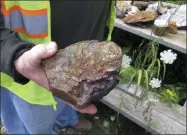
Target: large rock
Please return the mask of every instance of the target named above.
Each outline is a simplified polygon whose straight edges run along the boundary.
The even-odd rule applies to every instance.
[[[138,12],[132,15],[126,17],[122,20],[126,23],[136,23],[145,22],[149,22],[155,20],[157,16],[156,12],[146,11],[140,11],[142,12]]]
[[[79,42],[69,46],[66,48],[58,51],[56,55],[43,61],[42,63],[49,82],[50,91],[56,96],[71,104],[76,108],[80,109],[85,107],[88,103],[95,100],[99,100],[109,93],[118,83],[118,73],[120,68],[122,57],[122,52],[120,47],[114,43],[108,41],[104,42],[100,42],[94,40],[88,41]]]

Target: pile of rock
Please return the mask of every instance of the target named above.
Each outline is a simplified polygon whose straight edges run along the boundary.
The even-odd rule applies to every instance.
[[[116,6],[117,14],[117,18],[123,19],[124,23],[137,25],[142,26],[149,26],[146,24],[154,24],[155,21],[159,19],[159,21],[166,21],[168,22],[167,25],[168,32],[173,33],[177,33],[177,28],[186,28],[186,4],[182,5],[177,5],[163,2],[159,1],[150,1],[146,0],[142,1],[133,1],[135,0],[127,1],[123,1],[117,0]]]

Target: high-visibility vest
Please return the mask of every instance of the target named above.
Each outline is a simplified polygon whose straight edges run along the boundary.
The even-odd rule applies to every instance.
[[[21,39],[37,44],[47,43],[51,41],[51,32],[50,3],[48,0],[42,1],[29,1],[17,0],[13,1],[3,0],[1,2],[2,6],[1,7],[1,11],[4,17],[4,21],[5,27],[17,32],[18,32],[19,35]],[[21,98],[28,102],[32,104],[45,105],[53,105],[53,106],[56,111],[56,102],[51,92],[31,81],[25,85],[17,84],[19,83],[14,82],[14,80],[6,74],[1,72],[1,86],[6,88],[8,89]],[[110,12],[110,16],[107,21],[107,24],[106,24],[109,29],[108,37],[107,41],[111,39],[111,35],[113,30],[115,17],[116,13],[114,5],[114,1],[112,0],[111,8]]]

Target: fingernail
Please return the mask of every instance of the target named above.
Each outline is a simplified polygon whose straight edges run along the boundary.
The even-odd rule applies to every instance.
[[[46,45],[47,50],[51,50],[55,48],[56,43],[55,42],[51,42]]]

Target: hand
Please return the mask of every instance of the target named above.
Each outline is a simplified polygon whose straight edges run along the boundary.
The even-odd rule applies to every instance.
[[[14,62],[16,70],[21,74],[27,78],[35,82],[41,86],[49,90],[49,87],[47,77],[41,65],[41,60],[53,56],[57,51],[57,46],[55,42],[51,42],[47,44],[42,44],[34,46],[32,49],[28,51],[23,54]],[[93,105],[89,105],[89,106],[81,110],[78,110],[79,112],[84,113],[95,114],[97,111],[96,107]]]

